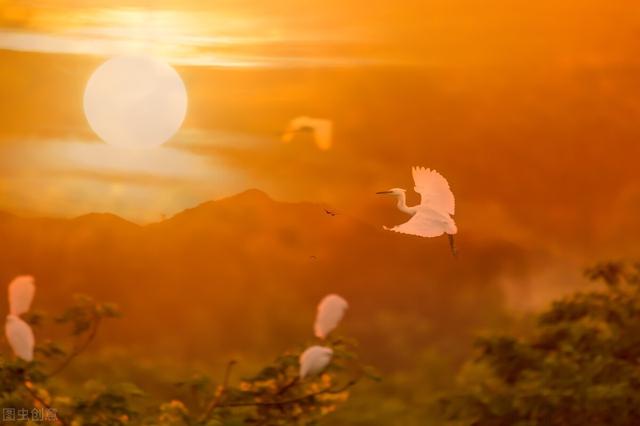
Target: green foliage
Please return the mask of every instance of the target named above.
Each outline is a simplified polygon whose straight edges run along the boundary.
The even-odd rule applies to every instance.
[[[176,390],[180,397],[167,402],[156,399],[131,383],[102,383],[96,380],[89,380],[75,387],[61,386],[57,378],[93,341],[103,320],[118,317],[119,313],[115,306],[96,302],[85,296],[77,296],[73,305],[54,318],[53,324],[67,326],[73,342],[70,346],[47,340],[37,343],[35,361],[31,362],[0,357],[0,408],[27,409],[55,409],[59,424],[66,426],[113,426],[136,425],[171,426],[258,425],[311,425],[346,401],[350,390],[361,378],[379,379],[373,368],[361,365],[355,352],[355,343],[342,338],[324,343],[335,351],[330,365],[322,374],[300,380],[298,376],[298,360],[301,350],[285,353],[251,377],[243,378],[236,386],[232,385],[231,374],[235,362],[230,362],[222,381],[218,382],[203,374],[176,383]],[[43,313],[38,313],[26,318],[34,326],[47,325],[48,317]],[[25,420],[13,424],[28,424]],[[55,423],[43,421],[39,424]]]
[[[70,407],[70,417],[86,426],[118,426],[128,424],[131,419],[136,419],[138,414],[134,408],[132,402],[133,400],[144,396],[143,392],[134,385],[129,383],[124,383],[108,386],[94,382],[90,382],[85,385],[83,395],[75,400]]]
[[[112,305],[98,303],[85,296],[78,296],[74,305],[54,319],[54,323],[68,326],[75,343],[68,349],[56,342],[45,340],[36,347],[36,360],[28,362],[15,358],[11,359],[0,357],[0,407],[16,409],[55,410],[56,416],[63,425],[70,425],[69,419],[73,418],[83,425],[114,425],[123,423],[114,421],[113,414],[128,416],[130,412],[122,408],[125,404],[123,401],[131,397],[131,393],[122,389],[112,392],[105,390],[101,392],[90,392],[86,388],[80,397],[58,395],[53,398],[52,378],[66,369],[70,362],[82,352],[94,338],[100,323],[105,318],[112,318],[118,315],[117,309]],[[34,327],[40,327],[46,324],[48,319],[47,314],[38,312],[25,315],[25,320]],[[15,420],[14,424],[27,424],[27,421]],[[38,421],[43,424],[56,422]],[[118,401],[122,402],[121,407],[117,407]]]
[[[455,423],[481,426],[522,425],[580,425],[640,425],[640,264],[605,263],[585,271],[590,280],[600,280],[605,284],[603,289],[586,293],[579,293],[554,303],[550,309],[540,315],[532,335],[525,338],[510,336],[498,336],[481,339],[477,342],[478,357],[464,368],[460,378],[462,391],[440,400],[442,412],[447,419]]]
[[[84,295],[77,295],[75,298],[75,304],[68,308],[60,315],[56,318],[56,322],[63,324],[72,324],[72,334],[76,336],[81,334],[98,326],[100,321],[104,318],[116,318],[120,316],[118,309],[112,304],[106,303],[97,303],[89,297]]]
[[[176,400],[161,406],[157,424],[169,426],[178,425],[232,425],[236,424],[263,425],[313,425],[324,416],[332,412],[349,398],[349,390],[362,378],[377,377],[372,368],[361,365],[354,351],[354,343],[343,339],[338,339],[326,343],[335,351],[332,362],[322,374],[300,380],[298,374],[299,367],[298,360],[301,351],[286,353],[278,357],[270,364],[264,367],[255,375],[243,378],[237,386],[230,386],[228,380],[234,362],[229,363],[223,382],[216,387],[212,380],[204,376],[197,376],[187,381],[183,381],[177,384],[187,394],[183,400]]]

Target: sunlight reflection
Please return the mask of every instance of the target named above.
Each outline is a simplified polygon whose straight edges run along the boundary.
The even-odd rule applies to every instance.
[[[35,213],[46,210],[57,214],[72,215],[85,213],[89,211],[116,211],[130,219],[144,222],[157,220],[159,212],[172,213],[218,196],[233,193],[243,188],[244,175],[211,158],[176,148],[163,146],[142,150],[134,150],[105,144],[79,141],[47,140],[22,141],[19,147],[11,150],[0,148],[0,193],[5,200],[11,200],[12,204],[1,206],[18,212]],[[225,190],[221,194],[220,185],[223,181]]]
[[[228,67],[248,67],[282,65],[290,66],[311,65],[345,65],[368,63],[374,60],[363,57],[352,57],[328,55],[318,55],[316,48],[304,55],[300,55],[300,46],[356,44],[357,40],[353,35],[332,32],[320,34],[308,31],[286,31],[261,16],[240,16],[221,11],[183,11],[171,9],[113,8],[78,8],[77,10],[39,9],[33,12],[28,25],[3,27],[0,13],[0,49],[107,56],[111,56],[142,53],[161,58],[173,64],[184,65]],[[294,49],[290,54],[285,46]]]

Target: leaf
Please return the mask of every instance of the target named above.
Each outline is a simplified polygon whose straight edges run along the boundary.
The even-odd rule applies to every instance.
[[[381,382],[382,378],[378,372],[374,367],[370,366],[363,366],[362,371],[365,376],[367,378],[376,382]]]

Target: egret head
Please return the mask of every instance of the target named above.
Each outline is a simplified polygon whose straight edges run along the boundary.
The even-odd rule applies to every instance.
[[[407,192],[405,191],[407,190],[400,188],[392,188],[392,189],[385,191],[380,191],[375,194],[384,195],[399,196]]]

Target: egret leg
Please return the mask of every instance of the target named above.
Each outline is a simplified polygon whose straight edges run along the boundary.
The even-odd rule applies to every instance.
[[[455,237],[451,234],[447,234],[452,254],[455,257],[457,257],[458,253],[454,238]]]

